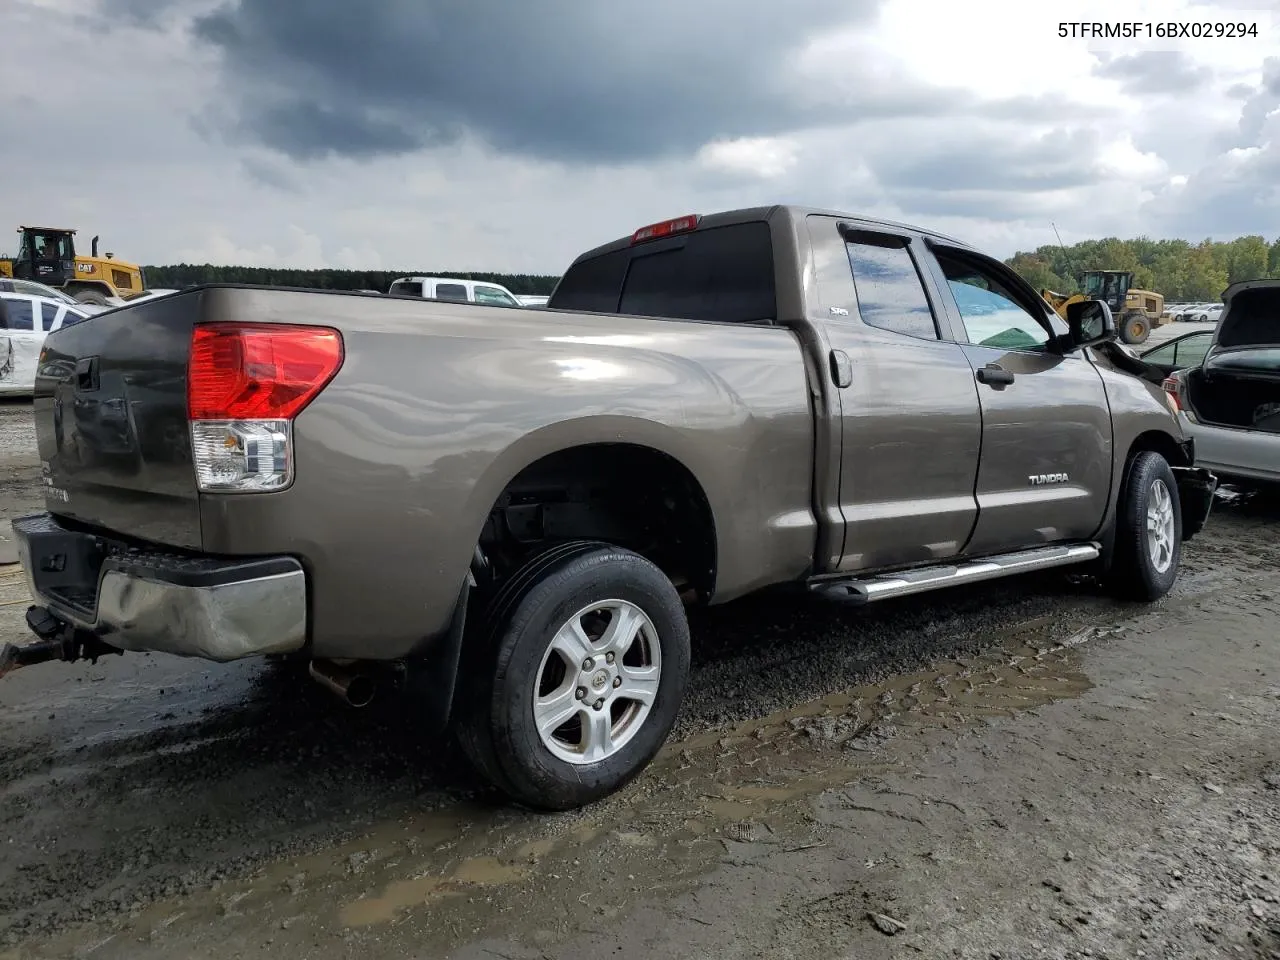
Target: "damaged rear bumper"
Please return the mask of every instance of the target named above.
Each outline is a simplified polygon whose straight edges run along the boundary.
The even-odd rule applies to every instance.
[[[66,635],[92,641],[95,649],[160,652],[224,662],[252,656],[298,651],[307,639],[307,581],[301,564],[293,557],[221,558],[171,553],[123,543],[106,536],[74,529],[49,514],[38,514],[13,521],[20,560],[34,604],[27,623],[46,643],[53,633],[54,620]]]

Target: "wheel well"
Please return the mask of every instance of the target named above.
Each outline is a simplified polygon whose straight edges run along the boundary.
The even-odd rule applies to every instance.
[[[89,289],[110,296],[116,295],[114,289],[104,282],[98,281],[91,281],[75,280],[67,283],[64,287],[64,292],[71,294],[78,290]]]
[[[488,515],[479,545],[499,579],[518,568],[529,557],[560,541],[590,539],[603,541],[635,551],[657,565],[681,589],[692,588],[703,601],[715,590],[716,538],[713,516],[705,492],[691,473],[677,460],[651,448],[630,444],[599,443],[568,449],[546,456],[523,469],[505,488]]]
[[[1192,466],[1183,447],[1168,434],[1161,431],[1148,431],[1136,437],[1129,449],[1125,472],[1127,476],[1128,467],[1138,452],[1148,451],[1159,453],[1172,466]]]

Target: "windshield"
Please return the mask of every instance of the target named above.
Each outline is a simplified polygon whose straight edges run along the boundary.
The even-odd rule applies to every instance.
[[[52,287],[32,281],[13,280],[13,287],[15,292],[39,296],[54,300],[66,304],[79,304],[74,298]]]

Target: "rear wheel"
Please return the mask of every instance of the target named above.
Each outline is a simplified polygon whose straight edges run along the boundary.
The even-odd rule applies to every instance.
[[[1117,525],[1115,551],[1110,572],[1110,586],[1120,597],[1149,602],[1163,597],[1172,587],[1177,577],[1180,561],[1182,529],[1182,519],[1175,477],[1168,463],[1159,453],[1143,451],[1135,455],[1130,465],[1117,511]]]
[[[1132,345],[1141,344],[1149,338],[1151,328],[1148,319],[1140,314],[1132,314],[1124,318],[1120,328],[1121,339],[1126,343]]]
[[[602,544],[582,543],[562,546],[529,562],[494,599],[486,630],[474,640],[486,644],[470,662],[462,685],[458,737],[463,748],[483,776],[514,799],[536,808],[559,811],[581,806],[618,790],[645,769],[671,732],[688,680],[690,655],[688,626],[681,600],[670,580],[651,562],[629,551]]]

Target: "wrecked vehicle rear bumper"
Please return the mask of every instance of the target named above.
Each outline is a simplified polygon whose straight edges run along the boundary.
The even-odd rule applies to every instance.
[[[159,551],[71,527],[50,514],[36,514],[13,521],[20,560],[35,607],[28,614],[28,623],[46,642],[57,631],[92,640],[96,646],[128,651],[162,652],[223,662],[254,656],[298,651],[307,639],[307,590],[304,569],[295,558],[284,556],[260,558],[224,558]]]
[[[1210,514],[1219,480],[1210,470],[1200,467],[1174,467],[1173,470],[1178,489],[1181,508],[1182,524],[1182,541],[1188,541],[1204,528]]]

